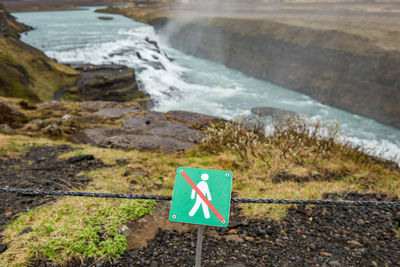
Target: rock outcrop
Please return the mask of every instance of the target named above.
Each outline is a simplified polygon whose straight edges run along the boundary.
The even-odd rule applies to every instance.
[[[190,149],[201,143],[205,135],[205,128],[213,123],[224,122],[225,120],[212,116],[179,110],[167,113],[146,110],[138,102],[119,102],[103,101],[71,102],[49,101],[36,104],[35,109],[25,110],[16,99],[10,100],[6,98],[0,98],[0,133],[14,134],[21,134],[33,137],[40,137],[45,136],[55,139],[63,138],[72,142],[89,144],[102,147],[128,149],[147,150],[160,150],[166,152],[176,152]]]
[[[79,101],[105,101],[126,102],[134,100],[144,102],[150,102],[149,96],[145,93],[139,90],[136,80],[134,69],[121,65],[92,65],[87,64],[83,65],[72,65],[71,67],[77,71],[81,76],[75,85],[71,87],[57,91],[54,98],[59,101],[62,97],[70,100]]]
[[[304,93],[323,103],[365,116],[400,129],[400,71],[400,53],[383,50],[368,40],[359,36],[333,30],[322,30],[293,26],[265,20],[251,20],[227,18],[213,18],[196,20],[183,22],[175,20],[168,23],[169,42],[176,48],[193,55],[221,62],[227,66],[241,71],[254,77],[266,80],[275,84]],[[157,18],[149,22],[157,28],[158,32],[163,32],[167,19]]]
[[[145,150],[159,150],[171,152],[187,150],[200,143],[204,136],[202,132],[192,127],[185,124],[169,120],[164,113],[156,112],[151,112],[145,111],[145,114],[127,118],[121,120],[122,127],[118,128],[99,128],[87,129],[77,135],[78,140],[100,146],[105,147]],[[95,113],[97,115],[105,112],[104,110],[100,110]],[[138,110],[132,110],[132,114]]]

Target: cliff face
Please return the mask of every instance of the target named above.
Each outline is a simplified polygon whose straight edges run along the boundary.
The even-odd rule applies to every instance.
[[[304,93],[323,103],[361,115],[369,117],[400,129],[400,52],[387,52],[375,46],[365,39],[358,36],[333,30],[320,30],[286,25],[270,21],[263,21],[236,19],[214,18],[186,22],[170,21],[167,28],[165,19],[156,19],[151,22],[157,30],[169,34],[170,43],[175,47],[187,53],[219,62],[257,78],[263,79],[284,87]]]
[[[30,27],[17,22],[14,17],[7,12],[0,3],[0,95],[8,97],[19,97],[28,99],[34,101],[53,100],[54,93],[58,88],[74,84],[78,74],[72,69],[66,66],[59,64],[45,56],[42,52],[24,43],[19,40],[19,33],[31,29]]]

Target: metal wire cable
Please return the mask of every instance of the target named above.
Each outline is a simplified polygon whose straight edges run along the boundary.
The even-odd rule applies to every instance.
[[[400,201],[357,201],[335,200],[309,200],[287,199],[264,199],[236,198],[232,198],[232,201],[238,203],[267,204],[291,204],[314,205],[355,206],[365,206],[388,207],[400,207]],[[35,190],[28,189],[6,188],[0,188],[0,192],[7,193],[13,193],[32,196],[41,195],[66,196],[79,197],[111,198],[118,199],[133,199],[156,200],[171,200],[172,196],[160,195],[130,194],[102,193],[83,192],[63,191],[57,191]]]

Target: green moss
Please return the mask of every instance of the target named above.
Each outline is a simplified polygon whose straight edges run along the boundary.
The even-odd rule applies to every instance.
[[[154,211],[155,201],[108,200],[86,199],[77,201],[77,199],[63,199],[50,207],[36,209],[21,216],[8,226],[6,232],[11,233],[17,233],[18,237],[9,236],[6,238],[19,238],[26,246],[23,260],[13,254],[13,247],[11,247],[10,254],[4,254],[0,260],[2,266],[13,266],[24,265],[44,257],[56,264],[64,264],[69,261],[74,260],[96,259],[100,258],[110,260],[119,256],[128,248],[126,238],[120,231],[121,226],[129,220],[135,219]],[[31,225],[32,231],[23,235],[19,235],[26,227],[26,225]]]

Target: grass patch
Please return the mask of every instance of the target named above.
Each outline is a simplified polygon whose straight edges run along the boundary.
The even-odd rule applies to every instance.
[[[44,257],[56,264],[64,264],[68,262],[78,261],[82,262],[89,258],[99,260],[110,260],[122,254],[127,248],[126,237],[121,234],[120,227],[129,220],[135,219],[154,211],[154,201],[140,201],[93,199],[85,198],[79,199],[67,197],[58,201],[53,205],[31,211],[22,215],[11,224],[4,232],[5,240],[9,241],[9,248],[1,255],[0,262],[1,266],[24,266],[28,263],[32,263],[36,260]],[[22,234],[28,227],[30,232]]]
[[[64,142],[58,141],[51,141],[45,138],[31,138],[26,136],[16,135],[11,136],[2,134],[0,134],[0,156],[2,155],[13,156],[17,156],[27,152],[31,146],[54,145],[61,144]]]

